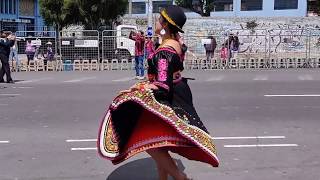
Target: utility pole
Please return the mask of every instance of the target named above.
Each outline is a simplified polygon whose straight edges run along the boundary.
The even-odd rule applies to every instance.
[[[129,0],[129,13],[128,11],[130,17],[131,15],[132,17],[132,0]]]
[[[147,32],[147,36],[153,36],[153,27],[152,29],[153,25],[153,21],[152,23],[153,17],[152,19],[153,15],[152,17],[153,13],[153,5],[152,0],[147,0],[148,8],[148,14],[147,12],[148,16],[148,23]]]

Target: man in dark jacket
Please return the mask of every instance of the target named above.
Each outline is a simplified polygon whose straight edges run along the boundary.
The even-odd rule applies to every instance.
[[[207,63],[210,63],[212,58],[214,58],[214,54],[217,44],[216,40],[213,36],[209,36],[211,37],[207,37],[211,40],[210,43],[211,44],[204,44],[205,50],[206,51]]]
[[[9,61],[10,49],[14,44],[15,40],[15,36],[14,36],[11,34],[2,30],[0,33],[1,38],[0,39],[0,58],[2,65],[1,69],[0,70],[0,83],[4,83],[4,74],[6,74],[7,82],[8,83],[14,83],[14,82],[11,77],[10,70]]]

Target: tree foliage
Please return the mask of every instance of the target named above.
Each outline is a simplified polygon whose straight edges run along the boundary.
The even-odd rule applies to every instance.
[[[101,26],[105,25],[109,25],[116,19],[120,16],[124,14],[127,8],[128,4],[128,0],[65,0],[40,0],[41,14],[47,24],[51,25],[55,24],[60,26],[60,27],[72,24],[80,24],[84,25],[86,29],[97,29]]]
[[[59,27],[57,28],[60,28],[65,25],[64,18],[65,20],[65,15],[64,0],[41,0],[39,1],[40,7],[40,13],[47,25],[54,25]]]
[[[175,0],[175,3],[180,6],[184,8],[188,9],[201,15],[202,16],[210,16],[210,12],[213,10],[214,4],[214,0]]]

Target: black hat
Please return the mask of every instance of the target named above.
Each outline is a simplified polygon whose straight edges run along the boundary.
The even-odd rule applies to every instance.
[[[186,21],[186,16],[181,8],[175,5],[169,5],[169,6],[163,9],[160,13],[169,23],[177,28],[180,32],[184,33],[184,30],[183,32],[182,28]]]

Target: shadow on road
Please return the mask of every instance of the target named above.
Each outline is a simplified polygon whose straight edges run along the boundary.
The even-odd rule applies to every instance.
[[[143,158],[145,159],[141,159],[133,161],[123,165],[116,169],[108,176],[106,180],[158,180],[158,177],[156,165],[152,158]],[[175,160],[178,164],[178,168],[182,171],[184,171],[185,167],[184,166],[180,160],[175,159]]]

